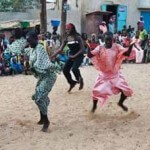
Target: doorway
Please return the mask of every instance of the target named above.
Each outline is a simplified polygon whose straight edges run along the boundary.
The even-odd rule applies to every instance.
[[[101,6],[101,10],[104,11],[112,12],[113,13],[109,16],[109,20],[112,16],[115,16],[115,23],[116,31],[121,31],[124,25],[126,25],[127,13],[127,6],[123,5],[110,5],[104,4]]]
[[[114,15],[116,16],[117,15],[117,11],[118,5],[107,5],[106,11],[112,12],[111,16],[110,17]]]
[[[143,16],[144,26],[144,27],[148,32],[150,29],[150,22],[149,17],[150,19],[150,11],[141,11],[141,16]]]

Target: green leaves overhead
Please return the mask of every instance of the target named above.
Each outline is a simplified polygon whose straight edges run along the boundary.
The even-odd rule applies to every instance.
[[[9,11],[18,12],[16,11],[22,12],[26,10],[26,9],[30,9],[39,8],[40,6],[39,0],[0,0],[0,12],[4,12]]]

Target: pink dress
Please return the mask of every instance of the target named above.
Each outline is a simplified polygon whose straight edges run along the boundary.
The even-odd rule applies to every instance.
[[[140,42],[140,39],[133,38],[133,39],[135,42],[136,47],[133,47],[133,49],[136,53],[136,58],[135,61],[136,59],[136,63],[142,63],[144,52],[141,47],[140,44],[141,40]]]
[[[136,50],[137,49],[133,48],[129,57],[125,58],[128,60],[135,60],[136,58]],[[124,38],[122,44],[123,42],[123,44],[126,48],[127,49],[128,49],[130,44],[131,40],[129,40],[126,38]]]
[[[122,54],[127,50],[121,46],[117,44],[113,44],[112,48],[111,49],[107,49],[103,46],[99,46],[91,52],[94,56],[92,59],[92,62],[96,69],[100,72],[97,78],[92,92],[92,96],[94,100],[99,100],[101,101],[101,105],[103,105],[109,97],[110,96],[113,94],[117,94],[121,92],[121,91],[127,96],[131,96],[133,92],[132,91],[129,87],[122,74],[120,71],[120,67],[122,62],[125,58],[126,57]]]

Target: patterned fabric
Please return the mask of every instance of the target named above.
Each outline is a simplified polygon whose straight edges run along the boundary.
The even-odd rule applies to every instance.
[[[22,53],[26,45],[26,40],[23,38],[19,39],[18,39],[15,41],[10,45],[8,47],[5,51],[7,53],[19,54],[23,54]]]
[[[54,84],[56,80],[56,74],[54,73],[53,72],[50,76],[46,75],[42,77],[39,77],[35,90],[35,94],[32,97],[32,98],[35,102],[37,105],[39,109],[42,113],[42,114],[46,115],[48,111],[48,106],[50,102],[50,100],[48,96],[49,92],[51,91]]]
[[[32,51],[32,48],[28,47],[29,48],[25,48],[23,52],[24,55],[26,56],[30,56],[30,52]]]
[[[42,113],[42,114],[46,115],[47,113],[48,107],[50,100],[48,96],[48,95],[52,88],[56,80],[56,74],[58,70],[61,70],[61,67],[56,62],[54,63],[51,62],[49,57],[43,46],[40,44],[38,44],[36,48],[31,50],[30,53],[30,63],[31,69],[33,72],[35,76],[38,80],[35,91],[35,93],[32,97],[32,98],[35,102]]]

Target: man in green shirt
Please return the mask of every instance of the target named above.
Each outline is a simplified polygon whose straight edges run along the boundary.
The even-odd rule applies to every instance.
[[[144,26],[141,26],[140,29],[140,33],[139,37],[142,43],[141,42],[141,47],[144,48],[146,43],[147,33],[147,32],[144,28]]]

